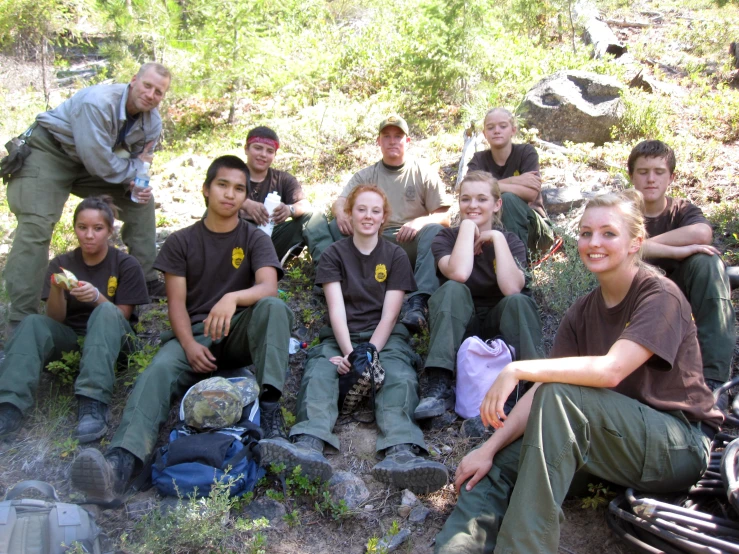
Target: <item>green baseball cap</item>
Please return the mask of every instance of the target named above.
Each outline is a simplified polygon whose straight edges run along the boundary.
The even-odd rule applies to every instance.
[[[383,120],[380,124],[378,132],[382,132],[383,129],[389,126],[393,126],[397,127],[403,131],[407,136],[409,133],[409,129],[407,124],[405,120],[401,117],[397,115],[391,115]]]

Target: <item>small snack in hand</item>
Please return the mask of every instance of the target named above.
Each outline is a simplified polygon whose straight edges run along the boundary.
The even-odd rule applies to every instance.
[[[61,267],[62,272],[53,274],[51,279],[53,283],[67,290],[71,290],[79,285],[79,282],[75,275],[71,272]]]

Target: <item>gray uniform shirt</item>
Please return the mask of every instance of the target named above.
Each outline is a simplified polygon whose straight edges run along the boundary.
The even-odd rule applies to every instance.
[[[120,141],[121,132],[127,125],[126,103],[128,95],[128,84],[108,85],[96,85],[82,89],[56,108],[38,115],[36,120],[58,140],[66,154],[73,160],[84,165],[89,173],[110,183],[123,183],[126,188],[144,164],[138,158],[147,143],[158,140],[163,125],[157,109],[140,113],[137,119],[129,121],[130,129]]]

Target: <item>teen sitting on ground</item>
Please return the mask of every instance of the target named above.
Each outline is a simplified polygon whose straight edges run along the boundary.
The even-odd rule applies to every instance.
[[[648,236],[643,248],[643,255],[646,261],[663,269],[667,277],[678,285],[690,303],[696,323],[706,382],[713,391],[729,379],[735,342],[735,317],[728,278],[718,250],[712,246],[713,230],[699,208],[685,199],[668,197],[666,193],[675,178],[676,161],[674,151],[666,144],[656,139],[638,143],[629,155],[627,166],[630,179],[635,189],[643,193],[645,222]]]
[[[194,384],[220,368],[234,368],[254,363],[260,388],[261,425],[266,437],[286,436],[279,403],[288,367],[288,346],[293,316],[287,306],[277,298],[277,282],[282,270],[269,237],[239,217],[238,212],[246,196],[247,169],[243,161],[233,155],[215,159],[209,168],[203,188],[208,213],[204,219],[169,236],[156,259],[155,267],[164,273],[172,333],[162,336],[162,346],[143,374],[139,376],[125,407],[121,422],[105,457],[96,449],[84,449],[74,461],[71,472],[73,485],[84,492],[92,501],[109,502],[123,494],[136,464],[145,461],[154,450],[159,428],[168,418],[172,401]]]
[[[41,372],[48,362],[61,358],[63,352],[78,350],[78,337],[85,337],[78,377],[75,382],[75,393],[78,399],[78,426],[74,435],[82,443],[100,439],[108,431],[109,407],[114,386],[116,364],[122,350],[133,345],[129,341],[135,336],[129,324],[134,306],[149,302],[144,274],[137,260],[109,245],[117,210],[108,196],[86,198],[74,209],[73,224],[79,247],[50,261],[41,297],[46,301],[46,315],[33,314],[23,320],[5,349],[5,358],[0,368],[0,438],[13,434],[21,425],[22,417],[34,404],[33,396],[39,382]],[[63,268],[71,272],[79,280],[78,284],[69,284],[55,277]]]
[[[360,345],[372,344],[378,351],[380,363],[385,368],[385,382],[376,397],[375,413],[379,431],[376,449],[385,452],[385,459],[373,468],[373,476],[381,482],[423,493],[439,489],[448,482],[445,465],[418,457],[417,450],[426,451],[423,434],[411,416],[418,402],[418,385],[416,373],[412,366],[413,352],[408,343],[409,333],[397,320],[405,293],[417,289],[408,256],[404,251],[381,236],[382,229],[390,215],[389,202],[381,189],[371,185],[358,185],[349,194],[344,208],[352,228],[352,235],[331,245],[321,256],[316,273],[316,282],[323,285],[331,324],[320,332],[321,344],[310,350],[302,379],[297,408],[297,422],[291,429],[292,443],[280,438],[261,441],[263,464],[284,463],[288,471],[299,465],[308,477],[328,480],[333,470],[323,454],[325,442],[339,450],[339,439],[332,431],[338,415],[339,375],[350,371],[349,355]]]
[[[257,226],[268,224],[269,218],[264,202],[268,194],[276,192],[281,196],[281,203],[273,212],[274,227],[272,231],[271,238],[279,259],[283,258],[290,248],[304,241],[303,229],[310,223],[312,216],[310,202],[306,199],[301,185],[295,177],[287,172],[271,168],[280,145],[276,132],[268,127],[260,126],[252,129],[248,132],[245,146],[246,162],[249,171],[247,198],[241,207],[241,215]],[[328,240],[319,247],[324,250],[332,241]],[[309,252],[313,253],[315,249],[314,244],[308,244]],[[310,239],[311,235],[307,233],[306,238]],[[318,218],[323,219],[319,213]]]
[[[543,357],[540,348],[542,337],[541,324],[536,303],[528,296],[521,293],[525,284],[526,249],[522,241],[513,233],[503,230],[501,224],[501,195],[498,182],[484,171],[468,172],[460,186],[459,204],[461,221],[459,228],[444,229],[437,234],[431,247],[441,281],[447,280],[430,298],[430,344],[425,368],[429,381],[427,396],[422,399],[414,414],[417,420],[441,415],[455,405],[454,382],[456,354],[465,336],[476,335],[484,340],[501,335],[505,341],[514,347],[519,359],[534,359]],[[481,436],[482,430],[475,420],[465,425],[465,432],[470,436]]]
[[[639,252],[645,237],[640,193],[634,191],[599,196],[588,203],[579,224],[578,250],[583,264],[597,276],[600,286],[574,303],[560,323],[551,355],[553,359],[514,362],[505,367],[488,392],[481,407],[482,421],[497,429],[490,439],[463,459],[456,472],[455,483],[459,496],[457,505],[437,537],[435,553],[528,552],[557,553],[563,516],[561,507],[575,473],[581,470],[619,485],[647,492],[668,493],[685,490],[698,480],[708,464],[710,440],[723,419],[702,376],[702,364],[690,306],[675,284],[639,262]],[[536,383],[506,416],[503,410],[506,399],[521,379]]]
[[[508,110],[501,108],[494,108],[485,115],[483,133],[491,149],[475,153],[468,165],[468,171],[482,170],[489,173],[498,180],[503,200],[502,223],[505,229],[517,235],[523,242],[530,252],[544,253],[550,248],[554,240],[554,231],[545,211],[541,191],[541,177],[539,171],[539,159],[535,148],[529,144],[514,144],[512,140],[518,130],[513,115]]]

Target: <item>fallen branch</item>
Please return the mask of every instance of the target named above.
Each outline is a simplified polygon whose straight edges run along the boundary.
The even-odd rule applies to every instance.
[[[646,28],[651,27],[653,23],[651,22],[644,22],[632,21],[609,19],[605,19],[605,23],[611,26],[622,27],[629,28],[627,27]]]

